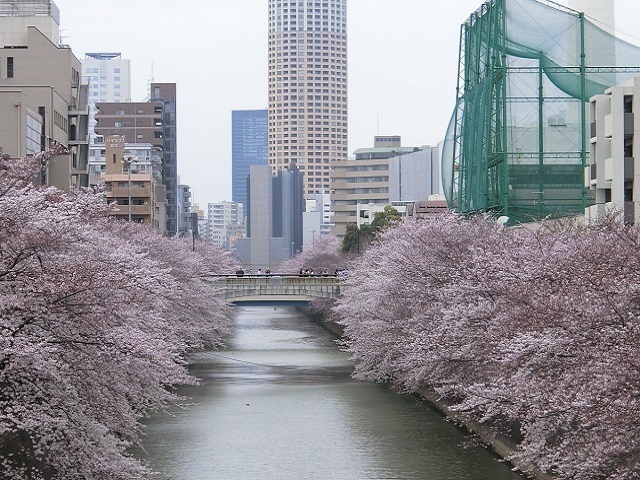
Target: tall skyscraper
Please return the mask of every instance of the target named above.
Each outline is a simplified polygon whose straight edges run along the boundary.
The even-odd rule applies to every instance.
[[[89,135],[93,139],[95,122],[94,117],[97,111],[96,104],[107,102],[131,102],[131,91],[130,60],[122,59],[120,53],[86,53],[82,63],[82,76],[88,80],[89,86],[88,102],[89,106]]]
[[[247,179],[252,165],[268,165],[268,110],[242,110],[232,112],[232,201],[247,206]]]
[[[304,175],[304,194],[320,193],[329,189],[330,162],[347,158],[347,0],[269,0],[269,164],[275,174],[295,163]]]

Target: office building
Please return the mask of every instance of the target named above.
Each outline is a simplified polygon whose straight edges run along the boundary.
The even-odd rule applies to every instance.
[[[290,167],[295,163],[304,176],[304,190],[306,195],[330,190],[330,162],[347,158],[347,0],[324,0],[288,2],[279,0],[269,0],[268,76],[269,80],[269,163],[274,174]]]
[[[376,136],[373,145],[386,145],[369,148],[362,148],[355,151],[355,159],[350,159],[332,162],[332,180],[331,207],[334,214],[332,221],[333,225],[332,233],[339,236],[345,235],[347,224],[359,222],[359,215],[369,215],[363,211],[373,213],[396,201],[395,206],[421,200],[426,200],[428,196],[439,192],[439,160],[438,147],[402,147],[400,137]]]
[[[247,238],[237,240],[236,247],[239,261],[249,268],[265,270],[267,267],[273,270],[283,261],[290,258],[302,249],[303,214],[304,210],[303,181],[302,173],[293,164],[289,169],[279,172],[277,176],[273,176],[270,166],[252,166],[249,178],[249,185]]]
[[[389,201],[394,202],[408,202],[423,201],[440,192],[440,145],[435,146],[424,146],[416,148],[412,152],[399,154],[389,158]]]
[[[60,45],[59,27],[60,19],[59,10],[52,0],[30,0],[14,1],[0,0],[0,141],[5,153],[13,157],[30,155],[47,148],[53,140],[69,147],[70,154],[53,158],[40,181],[67,190],[88,186],[88,134],[87,85],[81,81],[81,63],[68,46]]]
[[[97,122],[95,129],[96,134],[104,136],[115,135],[121,135],[125,137],[127,143],[150,143],[160,152],[162,161],[162,183],[165,187],[166,193],[166,232],[170,235],[176,235],[178,219],[177,184],[176,85],[169,83],[152,83],[151,88],[151,95],[148,102],[100,103],[96,104],[97,112],[95,117]]]
[[[88,81],[89,89],[88,97],[89,111],[89,130],[90,142],[93,142],[95,122],[94,118],[97,111],[96,104],[107,102],[131,102],[131,88],[130,61],[122,58],[120,53],[100,52],[102,53],[86,53],[82,63],[82,76]]]
[[[237,110],[232,112],[232,200],[236,203],[247,204],[247,180],[252,165],[268,165],[268,110]]]

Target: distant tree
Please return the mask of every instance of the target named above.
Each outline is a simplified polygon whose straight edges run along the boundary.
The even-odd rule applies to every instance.
[[[364,252],[375,236],[374,231],[369,224],[364,224],[359,227],[354,223],[347,225],[345,235],[343,236],[341,248],[343,253],[359,254]]]
[[[0,478],[10,480],[143,479],[150,471],[126,453],[141,438],[140,418],[176,399],[173,385],[194,382],[185,369],[184,352],[207,345],[219,345],[229,326],[228,308],[216,299],[204,276],[232,269],[228,257],[211,252],[194,254],[184,242],[161,237],[138,225],[117,221],[108,215],[111,210],[101,195],[86,191],[66,193],[52,187],[31,184],[50,158],[63,152],[60,146],[29,159],[0,159]]]
[[[363,224],[359,227],[355,223],[347,225],[347,229],[342,242],[342,251],[346,253],[363,253],[380,232],[402,220],[400,213],[394,207],[387,205],[383,211],[375,213],[372,221],[368,224]]]
[[[371,227],[374,233],[375,234],[393,225],[398,222],[402,222],[402,217],[397,209],[389,205],[385,206],[383,211],[374,213],[374,218],[371,223]]]

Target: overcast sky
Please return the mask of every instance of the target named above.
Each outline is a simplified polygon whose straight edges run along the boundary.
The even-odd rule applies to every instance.
[[[178,126],[178,169],[181,183],[192,186],[193,200],[206,210],[207,203],[231,199],[231,110],[267,108],[267,0],[114,0],[99,2],[83,0],[54,0],[60,9],[63,43],[69,44],[80,60],[86,52],[119,52],[132,63],[132,101],[144,100],[150,79],[177,84]],[[372,146],[375,134],[396,134],[402,136],[403,146],[433,145],[442,140],[455,100],[460,25],[482,4],[482,0],[348,0],[349,154],[358,148]],[[640,3],[635,0],[617,0],[616,26],[628,34],[636,29],[632,22],[640,18]]]

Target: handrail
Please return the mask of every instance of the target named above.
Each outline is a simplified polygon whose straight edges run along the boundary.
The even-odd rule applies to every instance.
[[[289,278],[321,278],[323,277],[340,278],[344,275],[312,273],[314,274],[287,274],[273,273],[265,274],[267,273],[258,274],[254,273],[250,274],[246,272],[242,274],[214,274],[206,275],[207,277],[216,278],[241,278],[245,277],[252,278],[266,278],[270,277]]]

